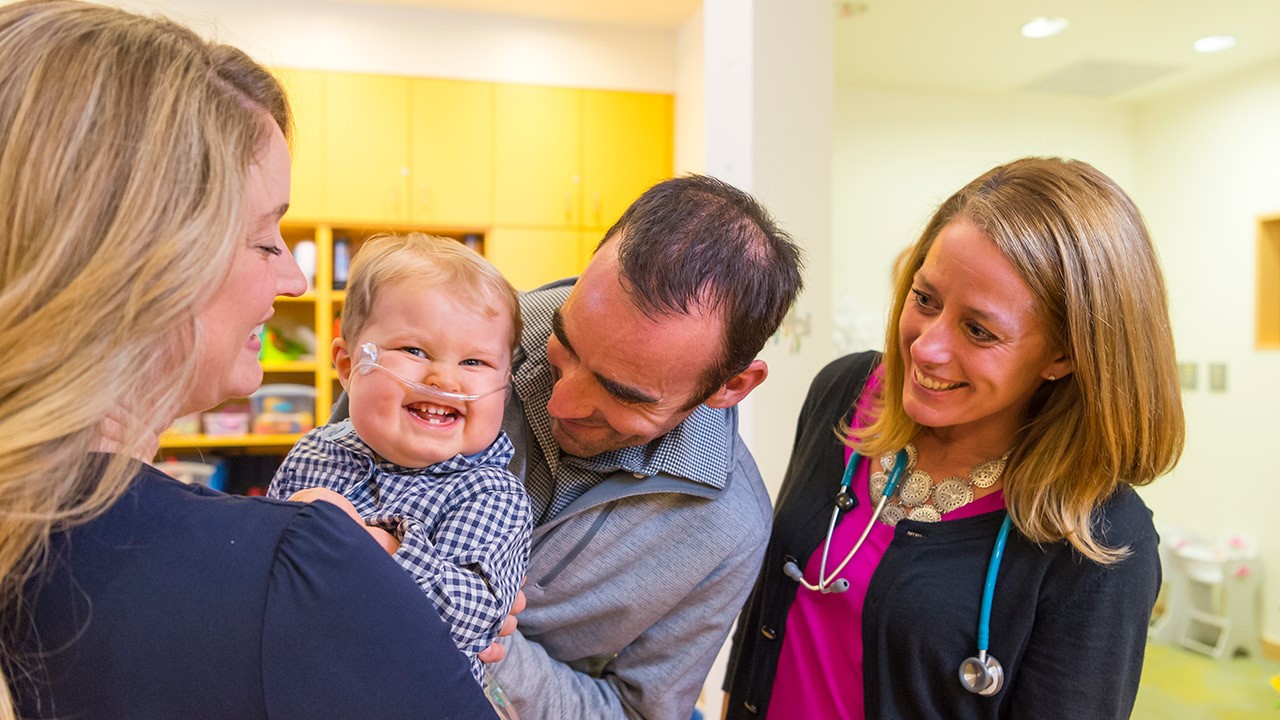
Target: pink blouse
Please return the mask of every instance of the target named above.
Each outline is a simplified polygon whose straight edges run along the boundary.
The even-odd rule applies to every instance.
[[[767,716],[771,720],[812,720],[816,718],[864,719],[863,648],[861,622],[863,605],[870,580],[894,535],[895,529],[877,521],[861,548],[839,575],[850,583],[848,592],[823,594],[800,587],[788,614],[786,631]],[[852,483],[859,504],[851,511],[843,513],[832,535],[827,564],[828,574],[838,567],[866,527],[880,498],[869,499],[869,462],[859,461]],[[1004,508],[1003,492],[997,491],[942,515],[942,522],[983,514]],[[805,565],[805,580],[817,585],[823,547],[821,543]],[[868,381],[868,390],[879,389],[881,370],[877,369]],[[866,392],[858,407],[859,418],[863,417],[872,392]],[[848,463],[853,450],[846,448],[845,459]],[[823,513],[823,522],[829,522],[829,514]]]

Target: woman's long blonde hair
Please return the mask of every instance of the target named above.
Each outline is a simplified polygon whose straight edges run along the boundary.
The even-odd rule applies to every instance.
[[[1071,357],[1073,374],[1039,387],[1015,441],[1004,482],[1005,503],[1019,531],[1036,542],[1068,541],[1083,555],[1104,564],[1123,557],[1127,549],[1106,547],[1097,540],[1092,512],[1122,484],[1141,486],[1170,470],[1180,457],[1184,440],[1184,421],[1165,287],[1154,248],[1137,207],[1112,180],[1086,163],[1049,158],[1027,158],[997,167],[973,181],[942,204],[904,260],[895,278],[895,294],[883,357],[884,383],[875,404],[876,421],[860,431],[861,442],[850,443],[861,453],[872,457],[901,448],[920,430],[902,407],[903,364],[898,324],[915,276],[941,229],[960,217],[974,222],[992,240],[1032,290],[1038,316],[1052,344]]]
[[[51,533],[93,517],[121,496],[137,468],[130,456],[145,456],[158,431],[178,413],[193,381],[198,312],[228,271],[234,250],[242,243],[247,173],[275,123],[288,137],[289,113],[282,89],[264,69],[238,50],[204,41],[189,30],[165,20],[68,0],[0,6],[0,347],[5,348],[0,370],[0,602],[6,632],[22,621],[21,592],[26,579],[39,567]],[[103,444],[102,429],[109,423],[120,446],[112,461],[91,463],[91,453]],[[8,678],[0,678],[0,718],[15,717]]]

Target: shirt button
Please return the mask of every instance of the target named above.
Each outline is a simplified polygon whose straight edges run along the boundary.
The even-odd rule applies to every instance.
[[[758,715],[758,708],[753,704],[749,702],[744,701],[743,706],[750,714],[754,715]]]
[[[760,629],[760,633],[767,639],[772,640],[776,639],[776,634],[775,630],[766,626],[762,626]]]

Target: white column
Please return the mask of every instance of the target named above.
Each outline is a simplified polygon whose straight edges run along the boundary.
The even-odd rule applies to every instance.
[[[826,0],[705,0],[703,7],[706,171],[756,195],[804,248],[807,256],[806,288],[782,333],[769,342],[762,355],[770,367],[770,378],[749,397],[743,408],[743,433],[771,490],[776,494],[788,457],[799,407],[813,374],[832,358],[830,257],[834,73],[834,10]]]
[[[772,494],[776,497],[789,455],[799,408],[812,377],[833,355],[829,261],[831,256],[834,65],[834,10],[827,0],[704,0],[702,14],[689,21],[683,30],[703,25],[702,84],[679,82],[678,104],[701,101],[705,122],[703,143],[677,137],[678,168],[697,170],[697,151],[705,153],[703,170],[754,194],[803,247],[807,255],[806,288],[782,332],[772,339],[761,354],[770,367],[770,378],[742,404],[741,433],[750,447]],[[720,718],[727,643],[708,675],[701,708],[709,719]],[[678,78],[695,59],[686,57],[688,42],[681,41]]]

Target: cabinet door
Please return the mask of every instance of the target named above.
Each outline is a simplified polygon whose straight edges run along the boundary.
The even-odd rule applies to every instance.
[[[575,230],[563,230],[516,228],[494,228],[485,238],[485,255],[507,278],[520,291],[530,290],[548,282],[578,274],[581,268],[580,253],[580,233]]]
[[[671,177],[673,162],[673,104],[671,95],[585,90],[583,94],[583,177],[584,227],[607,230],[635,199],[656,182]]]
[[[295,127],[291,145],[292,168],[290,209],[285,218],[285,222],[314,221],[325,216],[324,197],[325,138],[324,73],[316,71],[277,68],[272,71],[284,87],[290,103]]]
[[[411,109],[411,219],[413,223],[440,226],[486,227],[492,224],[493,166],[493,85],[489,83],[415,78],[412,82]]]
[[[581,91],[574,89],[501,84],[495,86],[495,224],[560,228],[576,228],[581,220],[580,154]]]
[[[598,246],[603,239],[607,228],[605,229],[590,229],[582,230],[579,235],[579,254],[578,269],[572,274],[579,275],[594,256]]]
[[[353,224],[405,223],[408,219],[409,155],[409,78],[343,73],[327,73],[325,79],[326,151],[325,197],[328,219]]]

